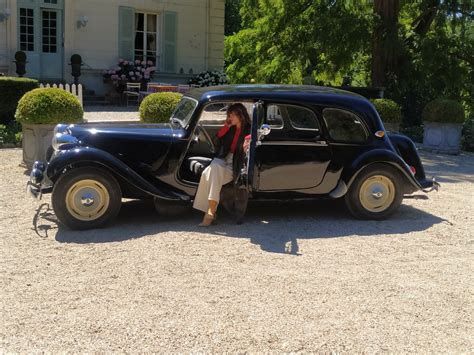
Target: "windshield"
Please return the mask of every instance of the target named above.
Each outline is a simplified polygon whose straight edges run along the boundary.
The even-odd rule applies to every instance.
[[[183,128],[187,126],[192,115],[196,107],[198,102],[191,98],[183,97],[177,106],[171,117],[171,122],[173,123],[178,122]]]

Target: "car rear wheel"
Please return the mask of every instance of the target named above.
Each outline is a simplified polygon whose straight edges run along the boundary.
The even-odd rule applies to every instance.
[[[88,167],[74,168],[68,171],[58,179],[55,184],[52,193],[52,202],[55,213],[61,223],[72,229],[88,229],[101,227],[109,222],[116,217],[120,210],[121,204],[121,190],[119,185],[115,178],[109,173],[101,169]]]
[[[378,220],[385,219],[396,211],[401,204],[403,198],[402,185],[402,179],[399,172],[392,167],[378,164],[364,169],[355,179],[345,197],[346,205],[353,216],[360,219],[373,219]]]

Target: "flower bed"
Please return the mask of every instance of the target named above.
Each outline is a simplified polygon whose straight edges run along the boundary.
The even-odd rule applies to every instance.
[[[131,61],[120,59],[118,64],[116,68],[103,71],[103,75],[104,81],[112,83],[119,92],[123,92],[125,88],[127,82],[134,82],[139,83],[144,81],[148,81],[152,78],[154,73],[157,70],[152,61],[141,61],[139,60]]]

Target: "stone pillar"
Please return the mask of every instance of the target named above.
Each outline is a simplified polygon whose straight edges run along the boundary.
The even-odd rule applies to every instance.
[[[218,70],[222,71],[224,66],[224,27],[225,5],[225,0],[209,0],[209,13],[208,36],[208,70]]]

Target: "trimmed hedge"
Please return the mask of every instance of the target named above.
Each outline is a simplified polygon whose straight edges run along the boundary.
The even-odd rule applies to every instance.
[[[456,101],[447,99],[438,99],[428,103],[425,107],[423,111],[423,121],[428,122],[458,123],[463,123],[465,119],[464,109],[461,104]]]
[[[39,87],[38,81],[33,79],[12,77],[0,77],[0,124],[5,125],[14,120],[18,102],[25,93]]]
[[[68,123],[83,122],[83,109],[78,99],[73,94],[58,88],[38,88],[27,93],[20,99],[15,116],[17,121],[24,124],[45,124]]]
[[[388,99],[374,99],[370,101],[374,104],[374,105],[381,118],[383,122],[392,123],[401,123],[402,119],[401,108],[395,101]]]
[[[142,102],[139,109],[140,115],[140,120],[144,122],[155,123],[163,123],[168,122],[172,114],[178,103],[183,95],[179,93],[171,92],[161,92],[148,95]]]

